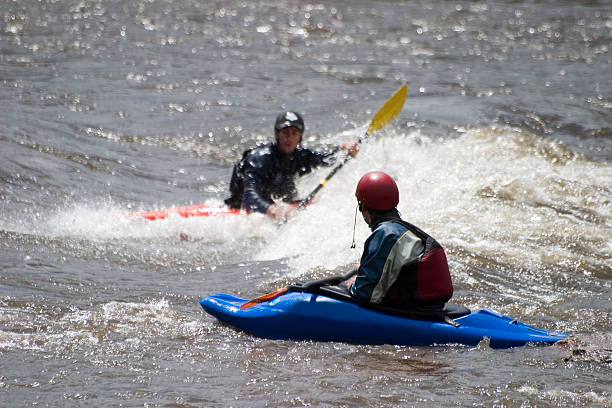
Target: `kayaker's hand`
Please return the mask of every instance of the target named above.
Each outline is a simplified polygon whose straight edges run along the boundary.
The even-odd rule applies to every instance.
[[[359,143],[356,141],[349,141],[342,144],[341,147],[342,150],[346,150],[353,158],[356,156],[359,151]]]
[[[284,203],[279,203],[277,204],[273,204],[269,205],[266,211],[266,214],[276,219],[287,220],[292,212],[295,210],[295,207]]]
[[[345,283],[347,291],[348,290],[350,290],[350,288],[355,281],[357,276],[355,275],[352,276],[352,277],[348,279]]]

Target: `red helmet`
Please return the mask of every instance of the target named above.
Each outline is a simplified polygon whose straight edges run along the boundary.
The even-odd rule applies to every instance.
[[[392,177],[385,173],[380,171],[373,171],[365,174],[358,183],[355,194],[358,202],[368,208],[376,210],[387,210],[395,208],[399,202],[399,192],[396,184]]]

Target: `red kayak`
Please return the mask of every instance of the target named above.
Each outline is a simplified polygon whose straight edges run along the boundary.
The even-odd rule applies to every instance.
[[[244,210],[232,209],[228,207],[217,207],[204,204],[195,204],[190,206],[178,207],[173,207],[165,209],[151,211],[127,212],[127,215],[132,216],[139,216],[151,220],[155,220],[164,219],[173,214],[177,214],[184,218],[195,216],[212,216],[227,215],[231,214],[235,215],[242,214],[248,214],[248,211]]]
[[[203,216],[238,215],[248,215],[250,211],[238,209],[234,209],[224,206],[220,207],[207,205],[208,204],[195,204],[193,205],[178,207],[173,207],[165,209],[149,211],[142,211],[126,212],[125,214],[132,216],[137,216],[152,220],[157,220],[164,219],[173,214],[177,214],[186,218],[196,216]],[[299,203],[292,203],[291,205],[295,207],[299,207]],[[305,208],[313,203],[311,202],[305,205]]]

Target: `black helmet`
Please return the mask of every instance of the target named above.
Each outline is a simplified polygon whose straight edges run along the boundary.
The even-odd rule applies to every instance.
[[[298,113],[290,111],[286,111],[288,112],[283,112],[278,115],[274,127],[277,132],[285,128],[290,127],[296,127],[299,131],[304,132],[305,128],[303,118]]]

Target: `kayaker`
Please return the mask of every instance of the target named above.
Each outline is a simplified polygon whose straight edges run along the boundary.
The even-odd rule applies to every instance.
[[[302,147],[301,143],[305,127],[303,119],[297,112],[288,111],[279,114],[274,125],[275,140],[265,145],[245,151],[242,157],[234,166],[230,183],[230,191],[231,197],[225,200],[226,205],[235,209],[243,208],[252,211],[263,213],[275,218],[286,218],[296,208],[289,204],[297,202],[297,191],[295,183],[296,176],[301,176],[308,173],[314,168],[321,166],[328,166],[334,163],[335,159],[334,155],[340,149],[346,150],[354,158],[358,151],[358,143],[354,141],[346,142],[341,146],[331,150],[317,151]]]
[[[373,232],[366,240],[357,274],[346,282],[346,287],[352,296],[358,299],[382,305],[406,309],[415,309],[421,306],[432,307],[442,307],[452,296],[453,288],[450,274],[444,250],[434,239],[417,227],[401,219],[397,207],[399,200],[399,190],[393,178],[384,172],[375,171],[365,174],[359,181],[355,193],[362,216]]]

